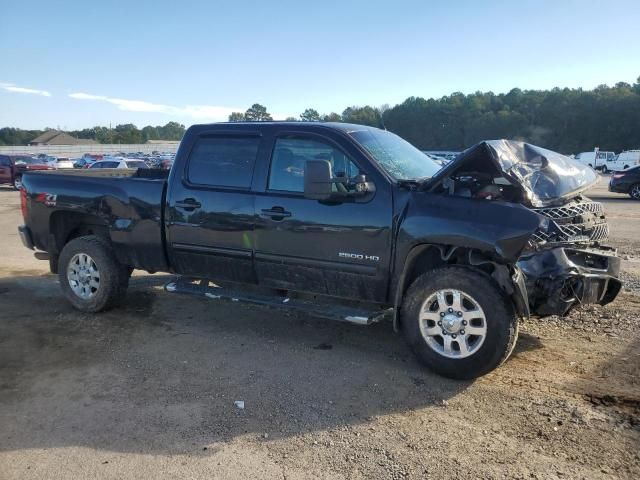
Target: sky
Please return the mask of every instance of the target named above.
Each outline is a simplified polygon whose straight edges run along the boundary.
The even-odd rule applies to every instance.
[[[255,102],[264,104],[276,119],[298,115],[309,107],[322,113],[339,112],[352,105],[395,105],[410,96],[437,98],[455,92],[491,91],[505,94],[513,88],[538,89],[565,87],[590,89],[601,84],[634,83],[640,75],[640,2],[623,0],[487,1],[320,0],[153,1],[139,0],[65,1],[0,0],[0,127],[77,129],[110,124],[163,125],[172,120],[187,125],[225,120],[231,111],[244,111]]]

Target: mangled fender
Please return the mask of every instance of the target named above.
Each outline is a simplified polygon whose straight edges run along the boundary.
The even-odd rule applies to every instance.
[[[466,247],[489,253],[494,258],[502,263],[515,263],[534,232],[546,223],[546,219],[520,204],[484,201],[474,201],[461,197],[427,194],[418,191],[409,193],[410,196],[398,236],[398,252],[407,252],[415,245],[424,243]]]

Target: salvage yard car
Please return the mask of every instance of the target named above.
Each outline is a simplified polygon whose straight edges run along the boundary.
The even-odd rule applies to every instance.
[[[629,194],[632,199],[640,201],[640,165],[636,166],[620,172],[614,172],[612,175],[607,189],[612,192]]]
[[[620,291],[619,260],[614,249],[602,245],[609,232],[601,204],[590,201],[582,193],[597,181],[593,169],[553,152],[525,143],[503,140],[483,142],[463,152],[443,169],[395,134],[370,127],[343,123],[251,122],[191,126],[186,132],[170,172],[159,170],[93,170],[25,174],[21,200],[25,224],[18,228],[25,247],[38,249],[37,258],[48,258],[53,272],[58,272],[63,293],[77,310],[96,313],[122,302],[132,269],[179,274],[165,287],[168,291],[271,305],[362,324],[390,317],[421,361],[437,373],[454,378],[473,378],[491,371],[507,359],[515,345],[520,317],[563,315],[581,303],[609,304]]]
[[[27,171],[46,170],[53,170],[53,167],[39,159],[26,155],[0,155],[0,184],[12,184],[17,191],[22,187],[22,179],[23,173]]]

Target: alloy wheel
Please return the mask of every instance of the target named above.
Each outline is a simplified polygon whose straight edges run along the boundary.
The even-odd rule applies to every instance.
[[[100,286],[100,272],[94,260],[88,255],[84,253],[78,253],[73,256],[67,268],[67,278],[72,291],[79,297],[85,300],[93,298],[97,293]]]
[[[452,289],[444,289],[437,291],[428,297],[421,307],[419,320],[421,333],[425,341],[430,348],[444,357],[458,359],[469,357],[478,351],[482,345],[487,335],[487,324],[485,315],[479,303],[470,295],[460,290]]]

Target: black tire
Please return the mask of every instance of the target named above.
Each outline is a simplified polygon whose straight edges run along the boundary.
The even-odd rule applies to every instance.
[[[640,202],[640,182],[639,184],[635,184],[630,187],[629,192],[630,197],[634,200],[639,200]]]
[[[97,312],[110,309],[122,302],[126,294],[129,276],[127,267],[120,264],[117,259],[113,250],[107,241],[96,236],[91,235],[77,238],[66,244],[60,255],[59,262],[59,279],[64,295],[76,309],[85,312]],[[89,256],[99,274],[99,286],[92,291],[90,298],[83,298],[78,294],[74,292],[67,274],[69,265],[77,254],[85,254]]]
[[[490,276],[483,272],[469,268],[458,266],[450,266],[427,272],[416,279],[406,292],[401,311],[401,328],[406,340],[420,361],[431,370],[443,376],[456,379],[472,379],[488,373],[503,363],[509,357],[516,343],[518,332],[518,320],[511,302],[502,292]],[[419,316],[424,302],[438,290],[454,289],[472,297],[485,313],[486,334],[483,341],[471,355],[464,358],[449,358],[433,349],[427,342],[421,331]]]
[[[14,178],[13,183],[13,188],[16,190],[20,190],[22,186],[22,183],[21,176],[18,176]]]
[[[601,169],[601,171],[603,174],[607,174],[609,170],[608,169],[606,165],[603,165]]]

